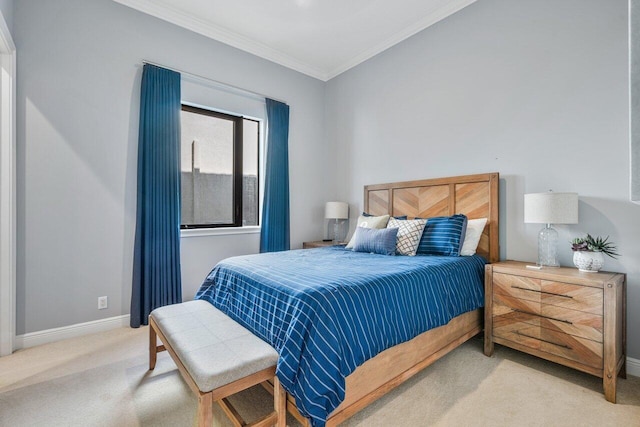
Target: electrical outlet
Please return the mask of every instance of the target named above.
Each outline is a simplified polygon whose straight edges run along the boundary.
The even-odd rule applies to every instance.
[[[108,298],[107,296],[103,296],[98,298],[98,309],[106,309],[108,306]]]

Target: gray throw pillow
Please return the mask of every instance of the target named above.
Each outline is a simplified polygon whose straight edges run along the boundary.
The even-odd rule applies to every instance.
[[[398,228],[392,228],[378,229],[357,227],[354,236],[353,240],[355,240],[353,250],[356,252],[366,252],[385,255],[395,255],[396,251],[396,243]]]

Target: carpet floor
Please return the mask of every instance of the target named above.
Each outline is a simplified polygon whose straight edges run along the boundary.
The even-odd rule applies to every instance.
[[[482,354],[482,339],[476,336],[399,387],[372,404],[342,425],[347,426],[634,426],[640,426],[640,378],[630,376],[625,380],[619,380],[617,405],[604,400],[601,379],[497,345],[494,356],[489,358]],[[22,350],[0,359],[0,426],[195,426],[196,399],[185,384],[167,352],[159,353],[157,368],[150,373],[147,369],[147,328],[133,329],[124,328]],[[271,396],[259,386],[236,395],[231,400],[245,418],[250,420],[270,412]],[[214,409],[216,420],[224,427],[231,425],[217,405]],[[300,425],[289,415],[288,426]]]

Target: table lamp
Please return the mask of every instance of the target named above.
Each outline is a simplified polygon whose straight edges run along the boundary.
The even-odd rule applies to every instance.
[[[557,252],[558,233],[552,226],[552,224],[578,224],[578,193],[557,193],[550,191],[545,193],[537,193],[525,194],[524,199],[524,223],[539,223],[546,224],[544,228],[539,232],[538,239],[538,266],[554,267],[558,267]]]
[[[348,219],[348,204],[344,202],[327,202],[325,206],[325,218],[329,220],[329,238],[335,242],[339,241],[339,232],[341,220]],[[332,223],[333,227],[330,227]]]

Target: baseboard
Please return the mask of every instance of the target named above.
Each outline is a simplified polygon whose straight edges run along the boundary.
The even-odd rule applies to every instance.
[[[114,317],[62,327],[24,334],[16,336],[15,341],[15,350],[27,348],[71,338],[79,337],[90,334],[129,326],[130,315],[123,315]],[[626,368],[628,374],[633,376],[640,377],[640,360],[635,358],[627,357]]]
[[[627,373],[634,376],[639,377],[640,377],[640,360],[628,357],[627,356],[626,369]]]
[[[15,350],[27,348],[71,338],[79,337],[90,334],[114,329],[122,327],[129,326],[129,321],[130,315],[125,315],[108,318],[56,328],[19,335],[15,337]]]

